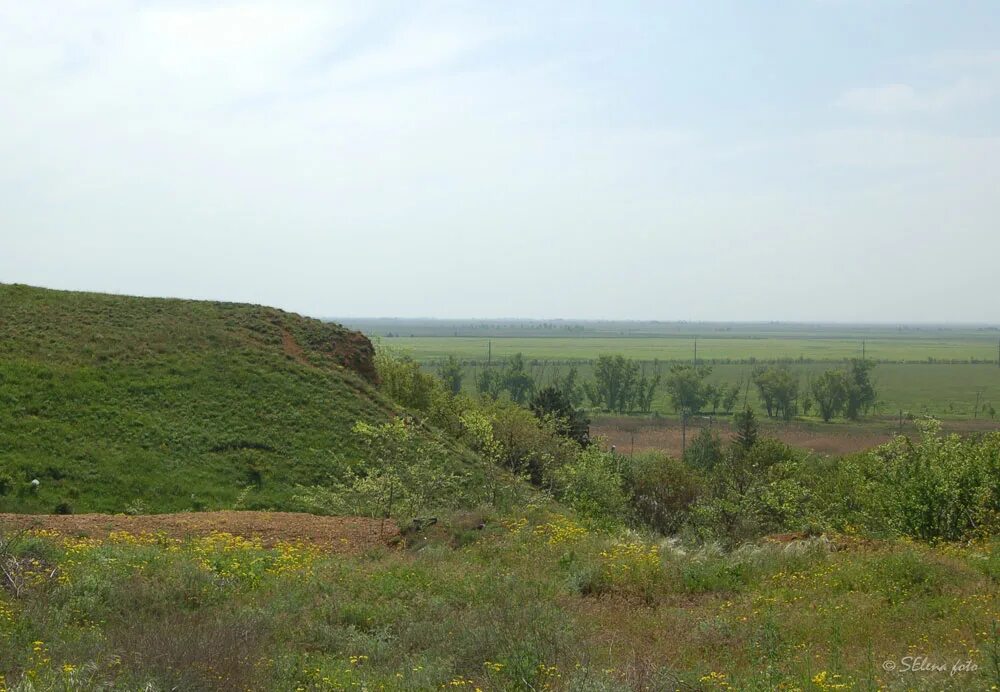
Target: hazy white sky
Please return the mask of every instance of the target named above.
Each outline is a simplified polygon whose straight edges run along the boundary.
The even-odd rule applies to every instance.
[[[1000,321],[1000,2],[793,0],[778,2],[370,2],[32,2],[0,0],[0,280],[61,288],[260,302],[315,315],[592,317],[711,320]]]

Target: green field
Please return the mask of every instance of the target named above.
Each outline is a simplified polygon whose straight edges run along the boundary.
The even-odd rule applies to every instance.
[[[631,323],[605,323],[443,322],[427,320],[354,320],[350,325],[364,330],[381,345],[399,353],[408,354],[431,369],[445,357],[454,356],[465,362],[465,387],[472,391],[475,373],[489,361],[497,364],[520,352],[529,360],[535,379],[544,384],[574,366],[585,379],[590,377],[592,361],[602,354],[620,354],[641,361],[647,373],[658,367],[665,371],[671,362],[692,362],[697,347],[698,362],[713,366],[712,383],[747,383],[755,364],[783,362],[799,374],[803,387],[820,372],[862,355],[879,363],[875,371],[879,394],[878,415],[896,416],[900,412],[958,419],[981,418],[983,403],[1000,409],[1000,368],[997,364],[998,335],[995,328],[960,326],[853,326]],[[665,392],[659,391],[653,409],[663,415],[672,412]],[[747,402],[759,407],[755,390],[751,386]]]
[[[634,359],[671,361],[690,360],[694,357],[695,337],[686,335],[677,337],[657,336],[627,337],[446,337],[380,337],[381,342],[421,360],[439,359],[452,355],[462,359],[485,360],[492,351],[492,358],[505,358],[519,352],[529,359],[548,360],[592,360],[605,353],[621,354]],[[761,336],[754,337],[697,337],[698,361],[734,361],[841,360],[862,356],[862,339],[787,336]],[[879,361],[914,363],[934,361],[989,362],[996,366],[997,340],[995,336],[954,335],[934,338],[879,337],[864,339],[865,357]]]

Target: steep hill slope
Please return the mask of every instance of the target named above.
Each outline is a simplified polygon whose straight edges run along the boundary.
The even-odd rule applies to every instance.
[[[379,422],[393,414],[395,408],[375,392],[371,343],[362,335],[337,326],[262,306],[54,291],[18,285],[0,286],[0,511],[38,512],[69,511],[167,511],[239,507],[288,509],[295,484],[322,484],[364,455],[350,430],[356,421]],[[37,477],[39,484],[33,491],[29,482]]]

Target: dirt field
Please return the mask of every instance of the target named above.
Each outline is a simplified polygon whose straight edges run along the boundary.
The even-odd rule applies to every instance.
[[[133,516],[99,514],[51,515],[0,514],[0,528],[8,529],[12,528],[47,529],[71,536],[106,537],[111,531],[126,531],[132,533],[149,533],[160,532],[173,537],[183,537],[207,534],[213,531],[226,532],[250,538],[259,537],[266,546],[279,541],[307,541],[336,552],[355,552],[380,543],[385,543],[400,534],[395,522],[356,517],[333,517],[281,512],[220,511],[214,512],[166,514]]]
[[[898,422],[889,420],[875,420],[852,424],[840,422],[830,424],[797,422],[783,423],[763,420],[760,424],[763,434],[775,436],[791,446],[826,455],[844,454],[862,451],[886,442],[899,430]],[[592,434],[603,437],[621,453],[627,454],[631,451],[662,450],[673,456],[680,456],[682,449],[682,433],[679,421],[663,419],[644,419],[624,417],[596,418],[591,427]],[[957,421],[942,423],[946,432],[970,433],[1000,430],[1000,423],[989,421]],[[687,438],[689,442],[704,426],[713,425],[725,439],[731,434],[728,420],[711,422],[707,419],[698,418],[688,423]],[[901,432],[911,435],[917,432],[913,422],[905,422]]]

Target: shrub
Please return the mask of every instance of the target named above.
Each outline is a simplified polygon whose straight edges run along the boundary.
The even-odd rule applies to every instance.
[[[633,516],[639,521],[662,534],[671,534],[680,530],[688,516],[689,509],[703,491],[704,479],[694,470],[682,463],[662,453],[650,452],[636,455],[628,464],[625,476],[625,486]]]
[[[854,519],[867,525],[926,540],[940,539],[956,540],[977,535],[990,535],[1000,524],[1000,434],[995,433],[979,438],[964,439],[954,434],[943,437],[938,421],[920,423],[921,435],[916,444],[901,436],[870,453],[845,459],[843,473],[853,481]]]
[[[444,466],[443,461],[447,456],[442,445],[417,436],[411,426],[399,419],[378,426],[358,421],[353,430],[368,452],[367,462],[349,471],[345,480],[328,488],[316,487],[303,489],[296,499],[309,508],[332,514],[357,514],[373,517],[395,517],[412,518],[432,507],[451,505],[464,499],[460,491],[464,479]]]
[[[720,539],[736,544],[765,534],[799,527],[807,513],[808,501],[808,490],[798,479],[801,472],[799,457],[790,447],[773,438],[760,438],[748,449],[738,445],[732,447],[710,477],[710,494],[702,498],[692,507],[690,524],[696,535],[704,539]]]
[[[554,421],[556,432],[575,441],[583,447],[590,445],[590,420],[583,411],[574,407],[569,394],[556,386],[548,386],[537,391],[530,401],[529,407],[538,418],[543,420],[548,418]]]
[[[455,437],[461,433],[460,415],[464,406],[462,397],[456,396],[451,387],[439,378],[422,371],[419,363],[408,356],[398,356],[381,347],[376,354],[375,363],[381,384],[380,390],[401,407],[424,414],[429,423]]]
[[[539,487],[553,487],[555,470],[574,458],[579,451],[579,445],[558,434],[552,420],[539,420],[529,411],[509,401],[502,400],[482,401],[478,411],[489,420],[492,427],[492,438],[498,446],[496,460],[515,474],[526,474],[533,484]]]
[[[614,454],[602,451],[595,446],[591,446],[577,454],[574,459],[556,469],[555,476],[558,497],[584,516],[592,519],[610,522],[620,521],[626,515],[628,504],[618,459]]]
[[[430,407],[431,393],[439,384],[438,380],[431,375],[421,372],[420,365],[409,356],[396,356],[386,349],[380,348],[376,351],[375,364],[380,383],[380,390],[399,405],[408,408],[426,412]]]
[[[710,428],[704,427],[684,452],[684,463],[698,470],[709,471],[724,459],[724,451],[720,436]]]

